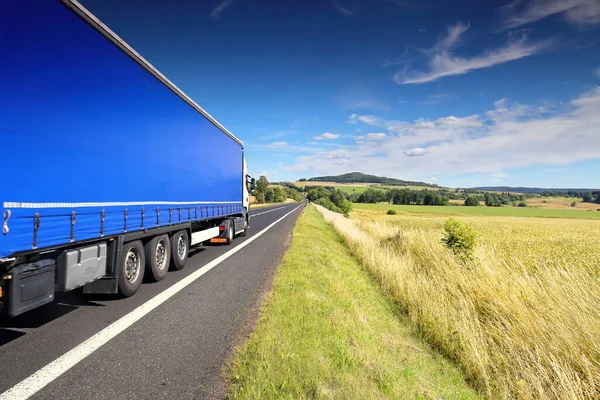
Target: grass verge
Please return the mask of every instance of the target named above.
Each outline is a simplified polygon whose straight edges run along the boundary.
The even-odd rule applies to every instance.
[[[229,398],[318,398],[373,399],[384,398],[417,399],[441,398],[464,399],[478,398],[454,366],[432,351],[413,335],[413,331],[398,313],[393,303],[382,294],[378,286],[361,267],[341,238],[313,207],[307,207],[304,216],[299,218],[293,233],[292,244],[282,261],[273,284],[273,289],[266,302],[256,329],[240,349],[232,368]]]
[[[401,307],[412,323],[429,343],[455,361],[479,392],[492,399],[600,399],[600,347],[597,340],[600,329],[600,284],[598,263],[600,252],[596,242],[600,232],[599,220],[462,216],[477,233],[478,242],[471,260],[465,260],[455,256],[442,242],[444,217],[440,215],[408,214],[389,216],[382,212],[360,210],[353,212],[351,219],[323,209],[325,220],[331,223],[344,238],[352,252],[379,283],[385,293]]]

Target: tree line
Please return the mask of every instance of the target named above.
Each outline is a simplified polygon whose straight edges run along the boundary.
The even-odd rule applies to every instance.
[[[269,181],[265,176],[261,176],[256,183],[255,189],[252,193],[255,197],[257,204],[272,203],[282,203],[288,198],[292,199],[296,201],[301,201],[302,199],[301,189],[291,183],[285,183],[284,187],[276,186],[269,186]]]
[[[600,204],[600,191],[596,191],[594,192],[589,192],[585,193],[582,197],[582,201],[588,203],[593,203]]]
[[[413,181],[409,181],[398,179],[365,174],[358,172],[353,172],[335,176],[328,176],[314,177],[307,179],[303,178],[298,181],[303,182],[319,182],[317,181],[325,182],[348,183],[373,183],[392,186],[415,186],[438,187],[438,185],[424,182]]]

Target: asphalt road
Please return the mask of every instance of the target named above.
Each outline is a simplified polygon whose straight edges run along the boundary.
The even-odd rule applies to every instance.
[[[256,315],[256,306],[271,280],[273,273],[288,245],[291,232],[302,206],[243,248],[191,283],[63,373],[56,373],[56,368],[66,368],[61,364],[51,370],[58,376],[31,397],[42,399],[146,399],[153,398],[184,399],[221,398],[226,394],[222,371],[234,345],[239,342],[249,323]],[[233,248],[242,244],[297,207],[297,203],[253,210],[247,237],[237,237],[231,246],[210,246],[193,250],[183,271],[170,272],[162,282],[144,284],[134,297],[118,300],[110,296],[84,296],[80,290],[59,296],[55,302],[15,318],[0,320],[0,393],[4,393],[37,372],[36,378],[28,382],[38,383],[38,371],[70,351],[123,317],[134,313],[137,308],[162,295],[171,288],[203,268],[210,269],[206,265]]]

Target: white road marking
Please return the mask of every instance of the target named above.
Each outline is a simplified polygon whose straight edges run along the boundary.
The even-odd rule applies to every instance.
[[[264,214],[281,209],[286,207],[287,206],[283,206],[274,209],[270,209],[270,210],[255,214],[250,214],[250,217],[256,216]]]
[[[85,341],[34,373],[0,395],[0,400],[12,399],[26,399],[35,394],[112,339],[127,329],[146,315],[225,260],[233,255],[254,241],[278,223],[302,206],[301,204],[256,234],[178,282],[94,335]]]

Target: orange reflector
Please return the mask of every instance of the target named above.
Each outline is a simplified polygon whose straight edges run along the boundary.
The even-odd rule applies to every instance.
[[[0,297],[1,299],[3,295],[2,288],[3,287],[0,287]]]
[[[213,243],[226,243],[227,241],[227,239],[225,238],[214,238],[210,239],[210,242]]]

